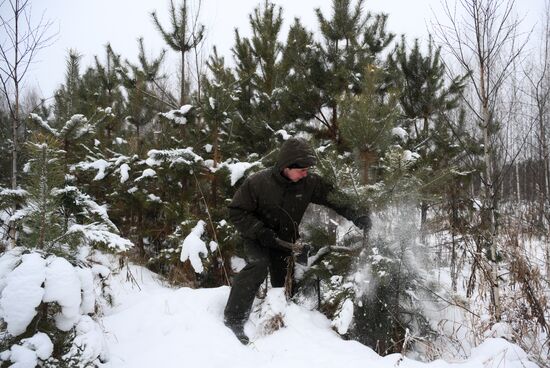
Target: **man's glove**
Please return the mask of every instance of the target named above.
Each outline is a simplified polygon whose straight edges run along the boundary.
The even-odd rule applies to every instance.
[[[277,242],[276,241],[276,235],[274,231],[268,228],[263,228],[258,234],[257,239],[258,237],[259,242],[263,247],[270,248],[280,248]]]
[[[364,215],[360,216],[353,221],[354,225],[361,229],[366,231],[370,230],[370,229],[372,225],[369,215]]]
[[[286,250],[288,250],[295,254],[300,254],[302,251],[304,247],[303,243],[297,242],[299,243],[295,243],[287,242],[278,238],[274,239],[280,247]]]

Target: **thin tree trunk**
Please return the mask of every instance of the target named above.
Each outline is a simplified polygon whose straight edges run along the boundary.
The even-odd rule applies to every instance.
[[[12,165],[11,186],[13,190],[17,190],[17,181],[18,169],[17,165],[18,157],[18,139],[17,135],[19,124],[20,115],[19,98],[20,93],[19,88],[19,77],[18,73],[19,55],[19,50],[18,46],[19,42],[19,1],[17,0],[15,4],[15,37],[14,46],[15,44],[14,53],[14,78],[15,100],[15,105],[13,109],[12,124]],[[9,224],[9,228],[8,232],[9,236],[9,240],[8,249],[14,248],[16,244],[16,230],[15,221],[11,220]],[[15,206],[12,211],[15,212],[17,208]]]
[[[199,63],[199,55],[197,49],[197,47],[194,48],[195,58],[195,66],[197,78],[197,100],[200,101],[201,101],[201,77]]]
[[[458,274],[457,269],[456,238],[456,234],[458,218],[458,212],[455,193],[454,189],[450,187],[451,191],[451,222],[450,226],[452,243],[451,244],[451,262],[450,260],[452,290],[455,292],[457,291],[457,280]]]
[[[498,188],[495,188],[494,175],[494,157],[493,148],[492,117],[489,110],[488,79],[485,61],[482,57],[483,52],[478,52],[479,72],[479,83],[482,107],[481,113],[484,144],[485,178],[485,197],[483,203],[484,210],[488,212],[485,221],[487,221],[485,239],[490,250],[491,258],[491,280],[489,280],[491,287],[491,293],[494,309],[493,311],[496,322],[500,320],[501,311],[500,304],[500,297],[498,279],[498,274],[496,234],[496,211],[495,204]],[[482,37],[478,32],[477,37]],[[478,46],[481,42],[478,38]]]
[[[334,142],[338,145],[339,142],[338,125],[337,106],[333,106],[332,111],[331,131],[331,137]]]
[[[42,163],[40,179],[40,198],[41,206],[39,236],[38,244],[37,245],[39,249],[44,249],[46,230],[47,202],[47,174],[48,176],[47,167],[47,163],[48,159],[47,154],[47,147],[42,147],[42,151],[41,153],[42,159],[41,161]]]
[[[219,132],[217,125],[214,129],[213,142],[213,162],[214,160],[213,166],[215,170],[218,166],[218,165],[221,160],[219,148],[218,138]],[[217,177],[214,173],[212,180],[211,187],[211,193],[212,197],[211,204],[213,208],[217,208],[217,201],[218,181]]]
[[[422,201],[420,205],[421,209],[421,221],[420,225],[421,233],[420,232],[422,244],[423,243],[425,243],[426,239],[426,232],[427,234],[426,225],[427,219],[428,205],[426,201]]]
[[[546,134],[545,123],[542,109],[539,108],[539,119],[540,141],[540,161],[543,166],[541,172],[541,187],[539,191],[539,222],[542,228],[544,225],[544,211],[548,194],[548,147],[546,139]]]
[[[497,248],[496,237],[496,200],[497,194],[495,190],[492,176],[493,172],[493,161],[491,155],[491,137],[489,131],[489,115],[486,107],[484,107],[484,118],[486,118],[484,125],[484,158],[486,167],[485,172],[485,196],[483,206],[487,216],[483,219],[486,223],[485,240],[490,250],[491,260],[491,279],[489,280],[491,287],[491,295],[494,309],[493,311],[496,322],[500,320],[501,313],[500,302],[500,296],[498,278]]]
[[[515,164],[515,168],[516,194],[516,198],[517,202],[520,202],[521,200],[521,190],[520,181],[519,168],[519,164]]]
[[[187,37],[187,19],[185,18],[187,15],[187,0],[184,0],[183,8],[185,13],[184,17],[182,20],[183,32],[183,36],[182,41],[184,44],[181,45],[181,76],[180,105],[183,106],[186,100],[185,87],[186,78],[185,77],[185,58],[186,46],[185,44]]]
[[[181,52],[181,71],[180,69],[181,75],[180,96],[180,106],[183,106],[185,103],[185,52],[183,49]]]

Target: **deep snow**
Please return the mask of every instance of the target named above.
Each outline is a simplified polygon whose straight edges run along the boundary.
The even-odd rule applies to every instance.
[[[152,367],[251,367],[345,367],[414,368],[419,367],[442,368],[449,367],[472,368],[533,368],[537,366],[527,360],[526,354],[518,347],[502,339],[489,339],[472,351],[472,355],[468,361],[449,363],[440,360],[428,363],[414,361],[397,354],[381,357],[371,349],[355,341],[345,341],[331,329],[331,322],[320,313],[295,304],[286,302],[281,289],[271,289],[263,302],[256,301],[252,317],[244,329],[253,343],[244,347],[222,323],[223,310],[229,291],[229,286],[210,289],[171,288],[165,285],[152,273],[141,267],[131,266],[112,277],[111,288],[116,298],[114,307],[106,310],[101,322],[106,332],[110,353],[110,360],[103,367],[129,368]],[[283,316],[285,327],[273,332],[265,325],[275,315]],[[128,283],[128,271],[138,283]]]

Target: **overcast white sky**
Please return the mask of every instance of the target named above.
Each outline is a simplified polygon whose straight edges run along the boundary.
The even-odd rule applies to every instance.
[[[69,49],[75,49],[83,55],[82,69],[91,64],[94,55],[98,55],[103,59],[105,43],[110,42],[116,52],[133,61],[137,55],[137,37],[144,37],[146,48],[151,55],[157,55],[161,48],[167,48],[154,27],[150,15],[151,11],[156,10],[164,24],[168,24],[168,0],[69,0],[49,0],[45,1],[33,1],[33,17],[38,17],[45,11],[45,17],[55,22],[52,30],[59,31],[56,42],[41,52],[26,81],[27,86],[35,86],[43,97],[49,97],[63,80],[65,68],[65,59]],[[207,35],[204,52],[207,56],[211,47],[216,45],[220,53],[230,59],[230,50],[234,42],[233,28],[238,27],[243,36],[249,34],[248,14],[263,0],[202,0],[200,23],[205,24]],[[441,12],[441,0],[365,0],[365,9],[369,11],[389,13],[388,30],[397,34],[405,33],[410,40],[416,37],[426,39],[428,34],[428,26],[433,17],[433,12]],[[331,10],[331,0],[275,0],[273,2],[283,7],[284,29],[283,34],[286,38],[286,30],[297,16],[313,31],[318,29],[314,9],[320,7],[325,15],[330,16]],[[525,24],[533,24],[540,20],[545,0],[518,0],[518,12],[525,17]],[[169,49],[167,71],[176,70],[177,57]],[[198,1],[188,0],[192,4]]]

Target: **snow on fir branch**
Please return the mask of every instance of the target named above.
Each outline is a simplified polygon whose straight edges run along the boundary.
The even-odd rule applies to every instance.
[[[112,164],[103,159],[99,159],[91,162],[81,162],[73,166],[84,170],[94,169],[97,170],[97,173],[93,180],[96,181],[104,179],[106,175],[106,169],[110,167],[111,165]]]
[[[205,160],[202,157],[193,152],[193,148],[189,147],[188,148],[178,149],[157,150],[155,149],[148,151],[148,158],[145,163],[149,166],[159,166],[163,163],[168,163],[170,167],[177,165],[183,164],[188,166]]]
[[[169,111],[164,113],[159,113],[160,116],[162,116],[178,125],[184,125],[188,122],[186,116],[193,107],[192,105],[183,105],[180,109],[174,110]]]
[[[107,210],[107,207],[104,205],[100,205],[96,202],[87,194],[80,191],[77,187],[73,186],[65,186],[67,187],[52,190],[52,195],[59,196],[66,195],[71,197],[77,206],[81,207],[81,212],[89,217],[93,215],[97,216],[106,224],[112,229],[117,229],[116,225],[110,220]]]
[[[84,115],[80,114],[76,114],[72,116],[69,120],[67,120],[61,129],[57,130],[50,126],[48,122],[43,120],[40,116],[32,112],[30,115],[31,120],[33,121],[41,128],[52,135],[58,138],[63,138],[71,136],[72,139],[77,139],[81,137],[85,134],[93,132],[93,126],[89,124],[87,119]]]
[[[183,262],[189,260],[192,266],[196,273],[202,273],[204,269],[201,258],[201,254],[204,256],[208,254],[208,250],[205,242],[200,238],[204,233],[206,225],[205,221],[199,220],[197,224],[191,231],[188,236],[184,239],[182,243],[182,247],[180,259]]]
[[[113,232],[104,224],[93,223],[88,225],[74,224],[69,227],[67,234],[80,233],[91,246],[98,243],[104,245],[108,248],[115,251],[120,252],[126,251],[135,245],[129,240],[118,235]]]

